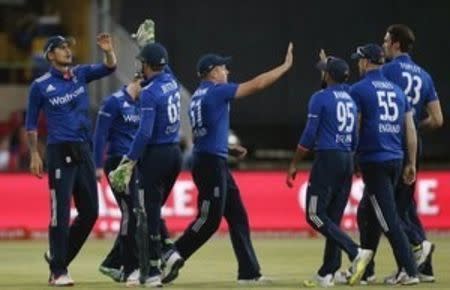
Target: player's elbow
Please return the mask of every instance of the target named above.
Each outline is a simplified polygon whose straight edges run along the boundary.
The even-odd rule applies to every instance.
[[[442,127],[444,122],[443,117],[442,115],[440,115],[432,117],[432,128],[436,129]]]

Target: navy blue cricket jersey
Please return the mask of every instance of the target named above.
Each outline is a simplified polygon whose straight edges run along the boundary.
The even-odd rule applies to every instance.
[[[126,85],[124,87],[105,99],[98,113],[94,138],[94,155],[97,168],[103,167],[103,161],[105,145],[108,143],[108,156],[121,156],[127,154],[140,123],[140,104],[139,100],[135,100],[130,96],[126,90]]]
[[[396,85],[384,77],[380,69],[377,69],[367,72],[363,79],[353,85],[350,90],[351,95],[358,107],[358,112],[362,115],[358,149],[359,157],[359,162],[381,162],[390,160],[403,159],[403,149],[402,144],[404,132],[405,113],[410,111],[410,107],[406,97],[401,89]]]
[[[208,81],[202,81],[193,95],[190,103],[189,114],[191,124],[194,138],[194,152],[203,152],[227,158],[228,154],[229,113],[230,109],[230,101],[234,99],[239,84],[232,83],[218,84]]]
[[[181,97],[179,85],[174,76],[165,70],[148,80],[142,83],[143,88],[140,95],[141,111],[141,118],[138,131],[136,133],[135,138],[127,154],[130,159],[137,160],[142,153],[146,145],[168,144],[179,143],[180,115],[180,99]]]
[[[33,81],[30,90],[28,98],[28,105],[26,117],[26,130],[31,131],[36,130],[40,109],[44,111],[47,117],[48,135],[47,143],[52,144],[66,142],[83,142],[90,141],[91,137],[91,122],[88,115],[89,107],[89,101],[87,88],[87,84],[110,74],[116,69],[110,68],[103,64],[94,64],[92,65],[82,65],[72,68],[67,75],[53,68],[45,74]]]
[[[408,54],[404,54],[395,58],[390,62],[384,65],[382,68],[383,75],[401,88],[407,97],[410,105],[413,111],[414,120],[417,128],[418,123],[424,118],[425,111],[424,109],[428,103],[439,99],[432,79],[428,73],[414,62]]]
[[[313,149],[317,151],[326,150],[353,151],[357,142],[356,137],[357,107],[348,92],[348,85],[344,84],[337,84],[328,87],[314,94],[310,99],[308,110],[308,120],[299,142],[299,146],[303,147],[309,150]]]

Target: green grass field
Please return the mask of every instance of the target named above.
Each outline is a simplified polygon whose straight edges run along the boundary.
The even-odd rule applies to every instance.
[[[255,238],[254,242],[264,274],[271,277],[274,281],[271,285],[257,286],[242,286],[236,284],[236,263],[229,239],[225,237],[219,237],[212,240],[190,259],[182,270],[179,278],[171,285],[165,288],[184,289],[246,289],[250,288],[267,289],[295,289],[302,288],[302,280],[311,278],[321,263],[321,254],[324,242],[322,238],[312,239],[303,237],[283,238]],[[0,289],[18,289],[25,290],[48,289],[46,282],[48,273],[47,267],[42,258],[42,254],[47,247],[46,241],[40,240],[33,241],[0,241]],[[126,286],[115,283],[99,273],[97,269],[99,264],[112,245],[112,240],[89,240],[83,250],[70,267],[70,272],[76,283],[76,289],[122,289]],[[435,236],[431,239],[436,243],[437,247],[434,257],[435,274],[438,279],[436,283],[412,286],[416,289],[450,289],[450,236]],[[384,239],[376,260],[378,281],[394,270],[394,263],[389,246]],[[368,289],[386,289],[387,286],[379,285],[359,286],[354,288],[370,287]],[[345,257],[343,263],[346,267],[349,263]],[[351,288],[348,286],[342,285],[335,288]]]

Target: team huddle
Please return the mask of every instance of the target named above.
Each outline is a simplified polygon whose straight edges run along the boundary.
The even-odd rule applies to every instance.
[[[49,284],[53,286],[70,286],[75,284],[67,268],[83,245],[94,225],[98,214],[97,179],[106,176],[122,214],[120,229],[115,243],[98,270],[105,275],[128,286],[162,287],[176,279],[185,263],[217,230],[223,217],[227,223],[238,265],[237,282],[241,284],[271,283],[270,279],[263,275],[251,240],[248,216],[238,187],[227,164],[229,154],[240,159],[246,155],[245,147],[228,145],[230,103],[265,89],[283,76],[293,65],[293,44],[289,44],[283,64],[242,83],[228,83],[228,68],[231,58],[211,53],[200,56],[196,68],[200,83],[191,98],[189,108],[180,108],[180,84],[169,66],[169,57],[165,46],[154,41],[153,22],[146,20],[137,32],[140,67],[130,83],[105,98],[99,111],[93,136],[88,116],[89,104],[86,84],[114,73],[117,63],[111,36],[102,32],[96,41],[105,54],[103,64],[72,66],[72,53],[69,40],[61,36],[50,37],[44,47],[44,55],[51,66],[50,71],[34,81],[30,89],[26,123],[31,154],[30,169],[35,176],[42,177],[43,165],[37,146],[37,123],[40,110],[44,111],[48,120],[47,165],[51,204],[51,216],[49,228],[49,250],[43,255],[50,268]],[[316,151],[307,194],[307,222],[326,237],[323,264],[312,281],[305,281],[306,286],[330,287],[337,283],[372,283],[375,279],[374,256],[382,232],[386,235],[392,247],[398,268],[392,276],[385,279],[388,284],[411,284],[434,281],[431,259],[434,245],[427,240],[416,211],[413,193],[420,146],[417,128],[438,128],[443,122],[438,98],[431,77],[407,55],[414,41],[413,31],[403,25],[392,25],[386,32],[383,48],[373,43],[358,48],[351,58],[357,60],[362,80],[352,85],[347,84],[350,68],[344,60],[321,53],[317,68],[322,71],[322,90],[312,96],[308,108],[308,121],[288,171],[287,185],[293,187],[298,162],[310,151]],[[188,111],[194,140],[192,164],[192,176],[198,191],[197,216],[176,240],[171,239],[161,211],[181,170],[182,157],[180,147],[180,113]],[[358,224],[360,231],[360,245],[353,241],[339,226],[348,199],[353,173],[362,174],[366,188],[358,210]],[[341,249],[348,255],[351,265],[349,269],[341,271]],[[72,196],[78,215],[70,225],[70,204]],[[391,62],[384,64],[385,58],[392,58]]]

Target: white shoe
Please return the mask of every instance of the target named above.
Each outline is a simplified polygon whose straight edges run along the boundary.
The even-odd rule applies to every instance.
[[[334,280],[335,284],[347,284],[348,282],[348,280],[351,276],[351,272],[348,270],[343,270],[341,271],[337,271],[334,275]]]
[[[432,283],[435,282],[435,277],[432,275],[428,275],[421,273],[419,273],[419,278],[420,282]]]
[[[372,250],[364,249],[360,249],[362,248],[358,249],[358,254],[352,262],[351,271],[351,276],[348,281],[349,285],[354,285],[360,282],[361,279],[365,272],[367,266],[371,260],[373,255],[373,251]]]
[[[156,288],[163,287],[163,285],[161,279],[161,275],[154,275],[156,276],[148,277],[145,282],[145,287],[152,288]]]
[[[416,276],[410,276],[406,274],[406,276],[403,276],[402,280],[399,282],[403,285],[415,285],[420,283],[420,279]]]
[[[333,274],[328,274],[324,277],[317,275],[312,279],[314,280],[304,280],[303,282],[303,286],[307,288],[313,288],[318,286],[321,287],[325,288],[334,287],[335,285],[333,277]]]
[[[395,285],[399,284],[406,285],[414,285],[419,283],[420,281],[419,277],[415,276],[410,276],[406,273],[404,269],[401,270],[401,271],[389,276],[384,279],[384,283],[388,285]]]
[[[128,287],[132,287],[139,286],[140,284],[140,279],[139,281],[140,276],[140,272],[139,269],[136,269],[127,277],[126,282],[126,286]]]
[[[162,283],[166,284],[169,283],[174,280],[178,277],[179,271],[183,266],[184,264],[184,260],[181,256],[177,251],[173,250],[168,256],[165,260],[165,266],[162,275]]]
[[[424,263],[425,263],[428,257],[433,253],[434,249],[434,244],[429,241],[426,240],[422,242],[420,250],[414,252],[415,259],[416,261],[417,267],[419,267]]]
[[[72,279],[68,273],[67,274],[63,274],[56,277],[55,276],[54,274],[51,274],[49,281],[49,284],[50,286],[63,287],[73,286],[74,284],[74,280]]]
[[[317,283],[320,287],[322,287],[326,288],[335,286],[334,280],[332,274],[327,274],[327,275],[323,277],[318,275],[315,276],[315,279]]]
[[[376,282],[376,276],[374,275],[370,275],[372,276],[369,276],[365,279],[361,279],[360,284],[363,285],[375,284]]]
[[[388,276],[384,278],[384,284],[391,285],[395,285],[401,283],[399,282],[405,274],[406,275],[407,275],[403,268],[401,271],[399,271],[395,272]]]
[[[237,283],[243,285],[265,285],[270,284],[274,281],[270,278],[265,276],[260,276],[255,278],[249,279],[238,279]]]

